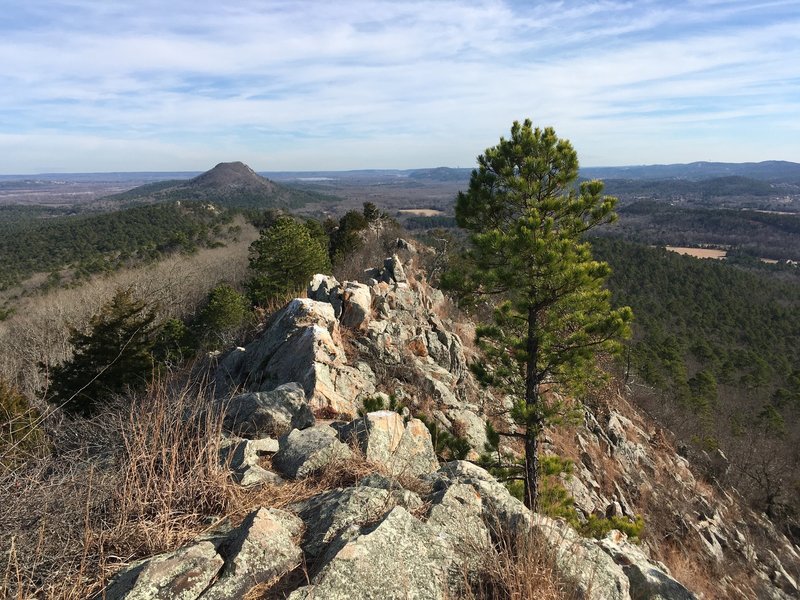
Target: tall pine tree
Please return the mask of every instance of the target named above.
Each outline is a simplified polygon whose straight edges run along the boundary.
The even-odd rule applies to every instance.
[[[478,157],[478,168],[472,171],[468,192],[459,193],[456,208],[457,224],[470,232],[468,249],[458,271],[450,273],[444,283],[470,297],[498,296],[492,322],[478,328],[477,341],[485,359],[472,367],[481,380],[515,397],[514,418],[522,426],[525,449],[525,502],[533,511],[537,509],[538,438],[550,415],[542,394],[543,383],[569,389],[592,372],[596,353],[617,349],[619,339],[627,335],[632,314],[629,308],[611,309],[608,292],[602,285],[611,271],[606,263],[594,261],[589,244],[582,237],[586,231],[615,219],[615,198],[602,195],[603,183],[599,181],[582,182],[577,188],[578,156],[569,141],[558,138],[552,128],[533,128],[530,119],[513,123],[510,139],[501,138],[499,143]]]

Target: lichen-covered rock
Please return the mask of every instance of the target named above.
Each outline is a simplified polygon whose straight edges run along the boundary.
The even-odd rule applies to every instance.
[[[399,505],[409,510],[417,510],[423,505],[422,501],[416,494],[402,490],[391,491],[371,486],[359,485],[358,487],[330,490],[290,507],[306,523],[306,532],[302,545],[308,556],[315,557],[323,553],[327,545],[337,536],[352,525],[362,525],[379,521],[395,506]]]
[[[301,478],[321,469],[330,463],[339,460],[346,460],[352,456],[350,449],[337,439],[335,430],[325,424],[303,430],[294,430],[279,440],[280,449],[273,457],[272,463],[274,467],[287,476],[294,478]]]
[[[291,382],[280,386],[269,392],[252,392],[235,396],[226,404],[223,425],[227,431],[239,436],[253,438],[282,435],[294,429],[303,429],[314,425],[315,418],[306,400],[304,388],[298,382]]]
[[[303,529],[302,521],[294,515],[285,511],[271,508],[262,508],[249,515],[238,529],[235,537],[224,546],[223,551],[227,558],[220,577],[202,597],[203,600],[221,600],[235,598],[243,598],[247,592],[256,586],[276,579],[292,570],[302,562],[302,552],[295,540],[299,537]]]
[[[479,493],[470,485],[457,483],[435,493],[429,500],[430,506],[426,524],[440,535],[449,540],[464,562],[472,568],[476,568],[484,557],[491,544],[489,532],[483,520],[483,502]]]
[[[350,530],[335,541],[323,559],[321,569],[312,579],[311,585],[296,590],[289,596],[290,600],[421,600],[436,600],[456,597],[455,593],[450,589],[448,571],[456,558],[451,545],[401,507],[396,507],[376,526],[366,530]]]
[[[556,568],[561,574],[574,582],[584,598],[588,600],[630,600],[630,585],[626,574],[596,542],[582,537],[566,523],[536,514],[533,521],[534,529],[540,532],[554,555]]]
[[[419,419],[411,419],[406,423],[401,415],[393,411],[384,410],[370,413],[360,419],[354,421],[340,431],[340,437],[345,441],[355,439],[361,447],[367,460],[384,466],[391,475],[408,475],[417,476],[435,471],[439,467],[429,431]]]
[[[136,563],[117,575],[109,586],[98,598],[110,600],[194,600],[202,594],[217,575],[225,562],[211,541],[201,541],[173,552],[157,555]]]
[[[525,531],[531,527],[532,521],[532,513],[518,500],[511,495],[506,487],[495,479],[488,471],[472,463],[465,461],[454,461],[444,464],[437,472],[423,478],[432,484],[434,490],[446,489],[455,484],[467,484],[474,488],[480,497],[484,520],[493,536],[506,532]]]
[[[630,583],[630,593],[632,600],[696,600],[696,596],[670,576],[669,572],[663,564],[656,564],[647,557],[641,549],[627,542],[625,535],[618,531],[611,531],[604,539],[599,542],[599,546],[622,568]]]

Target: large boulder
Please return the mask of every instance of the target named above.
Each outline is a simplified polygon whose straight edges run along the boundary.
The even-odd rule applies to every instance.
[[[619,531],[613,530],[598,544],[622,569],[630,582],[630,593],[632,600],[696,600],[696,596],[681,584],[671,577],[666,567],[662,564],[655,563],[648,558],[640,548],[628,542],[625,535]]]
[[[350,449],[344,444],[338,440],[334,429],[326,425],[321,425],[303,430],[294,430],[279,440],[280,450],[273,456],[272,465],[282,473],[293,478],[302,478],[315,472],[338,460],[345,460],[352,457]]]
[[[340,319],[342,325],[351,329],[362,330],[366,329],[370,320],[372,305],[372,299],[370,289],[367,285],[360,283],[347,281],[344,285],[342,292],[342,303],[343,307]]]
[[[563,576],[573,581],[585,600],[630,600],[630,585],[626,574],[596,542],[582,537],[566,523],[537,514],[534,518],[533,526],[543,537],[554,556],[556,569]]]
[[[360,484],[358,487],[342,488],[327,491],[290,507],[306,523],[306,533],[302,545],[305,552],[312,557],[320,556],[327,546],[334,539],[352,525],[363,525],[381,520],[395,506],[399,505],[409,510],[416,510],[422,507],[423,503],[419,497],[411,492],[384,489]]]
[[[315,421],[314,416],[307,402],[303,387],[298,382],[292,382],[280,386],[269,392],[252,392],[235,396],[227,403],[223,425],[226,430],[236,435],[251,438],[260,438],[268,436],[280,436],[294,429],[302,429],[313,426]]]
[[[446,489],[457,484],[467,484],[475,490],[481,499],[482,517],[494,537],[499,537],[509,532],[526,531],[531,527],[533,518],[531,511],[525,507],[523,503],[512,496],[504,485],[496,480],[488,471],[472,463],[465,461],[452,461],[445,464],[436,472],[427,476],[423,479],[430,483],[435,491]]]
[[[464,484],[455,484],[434,494],[429,499],[430,507],[426,524],[440,536],[448,540],[459,554],[462,561],[467,564],[470,570],[474,570],[485,556],[491,545],[490,534],[483,520],[483,502],[481,497],[472,486]]]
[[[272,508],[261,508],[248,515],[238,530],[236,536],[224,546],[224,553],[227,558],[220,577],[203,596],[203,600],[219,600],[244,597],[249,590],[256,586],[276,579],[298,566],[302,560],[302,552],[295,540],[300,537],[303,529],[302,521],[290,513]]]
[[[391,257],[385,259],[382,280],[387,283],[407,284],[408,280],[404,269],[402,263],[396,254]]]
[[[357,416],[359,396],[372,394],[375,390],[374,376],[368,368],[354,368],[349,366],[340,339],[338,322],[332,304],[297,297],[274,316],[265,332],[245,348],[230,353],[219,365],[216,376],[217,392],[221,394],[232,388],[242,387],[254,391],[270,391],[286,383],[295,382],[302,386],[307,400],[312,410],[326,409],[339,414]]]
[[[321,570],[312,578],[311,585],[298,589],[289,596],[289,600],[323,599],[328,600],[436,600],[456,597],[450,587],[448,572],[456,558],[452,547],[448,541],[437,536],[434,531],[412,516],[403,507],[395,507],[379,524],[366,530],[350,529],[335,540],[321,562]]]
[[[403,416],[393,411],[384,410],[370,413],[360,419],[354,421],[340,431],[340,436],[345,442],[354,438],[363,451],[367,460],[382,465],[392,475],[406,475],[417,476],[433,472],[438,468],[438,462],[433,446],[430,433],[422,421],[412,418],[405,424]]]
[[[338,318],[342,315],[342,308],[341,285],[334,277],[321,274],[315,274],[312,279],[307,288],[307,296],[312,299],[317,301],[330,303],[333,306],[335,317]]]

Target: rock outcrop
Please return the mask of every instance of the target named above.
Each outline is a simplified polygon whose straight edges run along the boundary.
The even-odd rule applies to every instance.
[[[308,287],[308,298],[295,299],[275,315],[255,341],[228,353],[218,364],[216,379],[227,437],[221,445],[220,459],[243,486],[295,486],[306,495],[281,509],[258,508],[237,529],[214,531],[176,551],[135,563],[118,575],[106,591],[106,598],[244,598],[258,584],[263,591],[282,577],[281,593],[292,599],[456,599],[483,573],[484,562],[508,536],[527,536],[551,557],[554,570],[586,600],[688,600],[699,596],[683,585],[681,568],[668,569],[665,546],[690,547],[702,569],[734,564],[753,577],[722,576],[715,582],[721,597],[796,598],[800,554],[765,518],[748,512],[730,493],[699,480],[688,462],[671,450],[662,433],[625,405],[584,407],[584,423],[558,436],[542,435],[542,452],[573,457],[571,470],[553,479],[571,499],[571,523],[531,512],[492,474],[472,462],[454,459],[441,465],[430,432],[417,414],[467,441],[472,460],[485,450],[487,419],[507,426],[508,401],[479,390],[468,369],[465,347],[448,318],[444,297],[393,256],[355,283],[317,274]],[[646,505],[654,518],[670,522],[669,533],[643,537],[634,543],[614,529],[599,539],[580,536],[575,527],[608,518],[607,523],[634,524]],[[355,462],[364,472],[333,489],[316,489],[310,484]],[[768,547],[752,542],[757,528],[775,541]],[[519,449],[507,443],[501,451],[517,457]],[[365,411],[366,405],[382,404],[391,410]]]
[[[253,391],[271,391],[287,383],[296,382],[301,385],[312,410],[328,410],[336,414],[355,416],[358,411],[358,399],[375,393],[375,376],[365,362],[350,366],[340,340],[339,324],[332,304],[298,297],[275,315],[262,335],[243,349],[231,352],[222,360],[217,370],[216,379],[217,391],[222,395],[233,389],[245,389]]]
[[[290,513],[270,508],[261,508],[247,516],[241,526],[227,535],[197,542],[173,552],[152,557],[133,565],[119,574],[100,597],[108,599],[145,600],[197,599],[214,600],[241,598],[255,586],[274,580],[297,567],[302,559],[302,552],[297,542],[303,529],[302,520]]]
[[[294,430],[279,440],[280,450],[273,456],[272,464],[283,474],[293,478],[300,478],[305,477],[324,468],[333,462],[346,460],[351,458],[352,454],[348,446],[339,441],[335,430],[327,425],[321,425],[308,429],[302,430]]]
[[[254,392],[238,395],[232,398],[226,408],[226,413],[223,425],[231,434],[252,438],[283,435],[294,429],[302,429],[314,425],[314,416],[306,401],[304,389],[295,381],[280,386],[269,392]]]

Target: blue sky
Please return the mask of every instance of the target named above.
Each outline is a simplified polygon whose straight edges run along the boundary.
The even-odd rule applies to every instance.
[[[714,161],[800,160],[800,1],[478,1],[360,2],[294,1],[28,0],[4,3],[0,16],[0,173],[79,172],[154,170],[204,170],[221,161],[242,160],[257,170],[321,170],[474,165],[476,156],[507,132],[513,120],[528,117],[571,140],[585,166]]]

